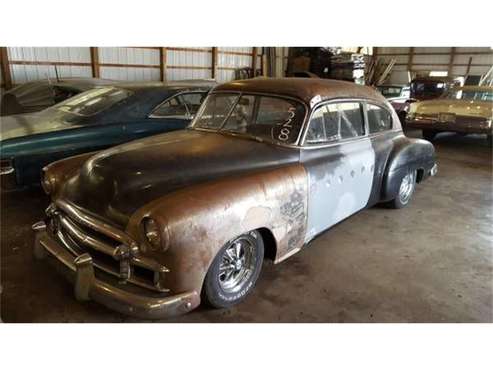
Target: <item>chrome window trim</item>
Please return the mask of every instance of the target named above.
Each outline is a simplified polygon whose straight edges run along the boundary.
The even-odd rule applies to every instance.
[[[368,132],[369,136],[373,135],[387,132],[392,131],[394,130],[396,125],[395,126],[394,116],[391,111],[389,111],[388,107],[373,101],[365,101],[365,114],[368,127]],[[380,131],[374,133],[370,133],[369,127],[368,114],[368,104],[370,104],[378,107],[386,111],[389,115],[391,119],[391,128]]]
[[[318,103],[312,108],[310,115],[308,119],[305,124],[303,137],[301,145],[304,148],[326,146],[329,144],[332,144],[336,142],[345,142],[357,139],[368,136],[368,132],[367,128],[364,103],[364,99],[354,98],[335,98],[333,99],[325,100]],[[324,106],[331,104],[336,104],[338,103],[358,103],[362,111],[364,134],[360,136],[350,138],[340,139],[333,141],[320,144],[311,145],[306,142],[306,138],[310,122],[313,115],[318,109]]]
[[[390,110],[381,102],[372,99],[364,98],[336,98],[320,101],[313,108],[309,109],[308,105],[303,101],[299,99],[285,95],[266,93],[251,92],[249,91],[241,92],[233,90],[220,90],[222,91],[208,93],[209,95],[225,93],[242,95],[242,94],[266,96],[276,97],[290,99],[301,103],[305,109],[305,115],[302,128],[300,131],[298,139],[294,144],[288,144],[272,141],[265,141],[266,143],[292,149],[307,150],[313,150],[341,145],[349,142],[353,142],[385,135],[389,133],[402,133],[402,128],[396,127],[393,113],[391,114],[392,120],[392,129],[371,134],[369,134],[368,123],[366,113],[366,107],[363,107],[363,112],[365,124],[365,135],[353,138],[342,139],[337,141],[316,145],[304,145],[308,124],[312,114],[319,106],[331,103],[340,102],[347,102],[352,101],[361,103],[363,106],[367,102],[384,108],[390,112]],[[241,135],[222,130],[193,127],[193,121],[189,128],[194,130],[212,133],[225,134],[236,137],[241,137]],[[203,104],[197,115],[198,116],[204,106]],[[246,138],[252,138],[248,136],[243,136]],[[230,116],[228,115],[225,120]]]

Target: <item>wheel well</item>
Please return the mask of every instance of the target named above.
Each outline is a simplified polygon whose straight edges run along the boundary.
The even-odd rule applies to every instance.
[[[424,174],[424,169],[420,168],[418,169],[417,170],[416,182],[418,183],[422,181]]]
[[[264,243],[264,258],[270,259],[274,262],[277,252],[277,248],[276,241],[272,233],[269,229],[265,228],[261,228],[257,230],[260,233]]]

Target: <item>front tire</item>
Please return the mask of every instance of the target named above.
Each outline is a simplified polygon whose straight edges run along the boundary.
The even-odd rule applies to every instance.
[[[206,275],[202,292],[203,299],[210,305],[217,308],[225,308],[233,306],[242,301],[252,290],[257,280],[261,270],[264,254],[264,244],[260,233],[256,231],[243,234],[223,246],[214,259]]]
[[[403,177],[400,184],[398,193],[395,199],[390,202],[391,207],[397,209],[403,208],[408,205],[411,199],[415,189],[417,170],[409,170]]]

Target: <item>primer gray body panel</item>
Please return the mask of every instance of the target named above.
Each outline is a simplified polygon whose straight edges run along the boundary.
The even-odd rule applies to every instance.
[[[320,233],[367,206],[372,191],[375,165],[375,153],[370,138],[363,138],[348,142],[343,142],[324,148],[302,151],[302,160],[308,173],[308,187],[309,185],[307,232],[305,238],[306,243]]]

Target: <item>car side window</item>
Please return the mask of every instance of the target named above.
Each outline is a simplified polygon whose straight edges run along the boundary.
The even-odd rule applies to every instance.
[[[317,109],[313,114],[310,120],[306,140],[310,144],[314,144],[323,143],[327,141],[326,132],[325,134],[324,112],[326,111],[326,107],[324,106]]]
[[[205,93],[187,93],[179,96],[179,99],[187,106],[189,114],[192,116],[194,116],[200,108],[201,104],[205,97]]]
[[[150,117],[153,118],[192,118],[193,115],[195,115],[199,108],[205,95],[206,94],[200,93],[187,93],[183,94],[177,95],[169,99],[157,106],[151,114]]]
[[[381,107],[371,104],[367,104],[367,114],[370,134],[384,131],[392,129],[392,117],[390,113],[385,109]]]
[[[188,112],[186,105],[179,100],[177,96],[172,98],[159,105],[152,113],[151,116],[153,118],[187,118]]]
[[[355,137],[364,135],[364,123],[361,104],[357,102],[347,102],[345,103],[331,103],[317,109],[313,114],[310,121],[306,139],[308,144],[316,144],[334,141],[334,140]]]

